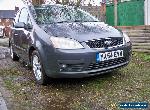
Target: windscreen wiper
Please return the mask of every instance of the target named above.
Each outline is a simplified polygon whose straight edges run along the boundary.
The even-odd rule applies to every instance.
[[[58,22],[54,22],[57,23],[68,23],[68,21],[60,21]]]

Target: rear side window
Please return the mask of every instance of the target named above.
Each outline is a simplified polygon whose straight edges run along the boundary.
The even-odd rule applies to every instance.
[[[23,8],[21,11],[18,22],[22,22],[26,24],[27,24],[28,18],[28,12],[26,8]]]
[[[18,15],[17,13],[15,20],[15,23],[19,22],[23,22],[23,23],[32,25],[32,23],[28,12],[26,8],[23,8],[19,13],[18,11]]]
[[[19,20],[19,18],[21,11],[19,11],[16,16],[15,18],[15,22],[16,24]]]

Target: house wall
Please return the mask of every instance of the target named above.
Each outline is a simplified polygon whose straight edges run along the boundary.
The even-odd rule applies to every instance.
[[[145,25],[150,25],[150,0],[145,0]]]
[[[12,25],[13,21],[13,19],[0,19],[0,25],[4,26],[8,26]]]

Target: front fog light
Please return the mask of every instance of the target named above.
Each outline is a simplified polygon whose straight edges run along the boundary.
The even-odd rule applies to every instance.
[[[62,64],[61,67],[62,68],[66,68],[68,66],[66,64]]]
[[[60,71],[62,71],[66,69],[67,67],[67,65],[65,64],[60,64]]]

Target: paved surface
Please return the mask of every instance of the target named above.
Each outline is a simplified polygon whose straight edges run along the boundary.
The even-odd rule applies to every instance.
[[[7,47],[1,47],[3,46],[7,46],[8,44],[8,38],[5,39],[1,38],[0,41],[0,60],[3,59],[7,58],[6,57],[9,53],[9,51]],[[0,92],[0,110],[8,110],[6,105],[5,101],[1,92],[1,89]],[[1,81],[1,80],[0,79],[0,81]]]
[[[1,85],[2,79],[0,79],[0,110],[8,110],[6,105],[5,101],[1,92]]]
[[[3,59],[5,59],[9,54],[9,48],[7,47],[0,46],[0,60]]]
[[[0,38],[0,46],[3,46],[8,47],[9,43],[9,38]]]
[[[0,110],[8,110],[5,102],[2,96],[1,91],[0,93]]]

